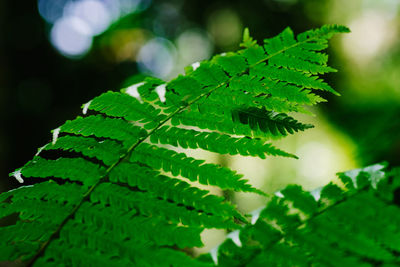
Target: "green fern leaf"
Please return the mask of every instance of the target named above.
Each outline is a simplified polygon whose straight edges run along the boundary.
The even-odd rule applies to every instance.
[[[267,132],[275,136],[286,136],[288,133],[293,134],[294,132],[303,131],[307,129],[314,127],[308,124],[303,124],[299,122],[293,118],[283,113],[276,113],[272,111],[268,111],[264,109],[258,109],[254,108],[249,110],[240,109],[236,111],[233,115],[234,120],[239,121],[243,124],[247,124],[253,129],[258,129],[263,132]]]
[[[230,76],[234,76],[242,73],[246,71],[248,66],[246,61],[244,57],[240,55],[230,52],[232,53],[226,53],[225,55],[221,56],[221,55],[214,57],[213,61],[218,65],[222,67],[224,71],[226,71]]]
[[[103,183],[92,192],[90,200],[94,203],[99,203],[104,206],[114,206],[114,208],[122,211],[123,212],[128,212],[134,209],[145,216],[158,218],[160,220],[165,219],[174,223],[194,227],[213,227],[215,224],[215,217],[200,210],[196,210],[188,206],[173,202],[167,199],[163,199],[155,195],[140,191],[133,191],[125,187],[110,183]]]
[[[240,175],[233,171],[215,164],[204,163],[204,160],[197,160],[187,156],[183,153],[178,153],[172,150],[146,144],[141,144],[131,156],[129,161],[136,162],[141,162],[155,169],[161,169],[166,172],[170,172],[173,176],[180,176],[187,178],[191,181],[197,181],[202,184],[207,185],[214,185],[226,190],[229,189],[237,191],[252,192],[257,192],[259,191],[249,185],[246,180],[241,179],[243,175]]]
[[[122,145],[115,141],[110,140],[106,139],[100,142],[94,138],[90,137],[72,136],[61,136],[63,137],[58,138],[56,144],[50,143],[41,148],[37,153],[48,150],[54,150],[61,149],[67,151],[78,152],[87,157],[91,158],[95,158],[104,162],[105,165],[111,165],[119,160],[120,155],[124,153],[124,149]]]
[[[393,205],[394,199],[386,196],[393,196],[399,182],[400,176],[396,173],[384,170],[385,165],[377,164],[369,167],[338,174],[345,187],[340,187],[332,183],[322,188],[309,192],[304,191],[298,186],[290,186],[276,194],[266,206],[253,214],[252,224],[246,226],[237,233],[235,239],[228,239],[215,250],[219,266],[263,266],[267,265],[276,266],[282,265],[301,266],[317,265],[326,266],[374,266],[378,264],[399,265],[398,252],[400,248],[398,225],[400,221],[400,214],[398,205]],[[211,262],[212,256],[202,256],[203,260]],[[238,255],[246,255],[243,259]]]
[[[105,168],[88,161],[82,158],[60,158],[56,160],[48,160],[40,157],[36,157],[26,165],[21,170],[22,175],[26,177],[54,177],[68,179],[81,182],[86,185],[91,185],[95,184],[104,176],[105,172]]]
[[[276,148],[271,145],[260,140],[247,138],[234,138],[227,135],[223,135],[213,132],[200,132],[193,130],[188,130],[180,128],[164,126],[156,133],[151,136],[151,141],[156,144],[159,143],[172,145],[177,147],[190,148],[194,149],[199,148],[222,154],[226,154],[235,155],[239,154],[245,156],[257,156],[261,158],[265,158],[265,154],[276,156],[293,157],[295,158],[295,156]]]
[[[161,121],[167,116],[160,114],[160,110],[155,109],[151,104],[141,103],[137,99],[127,94],[112,92],[107,92],[95,98],[87,104],[87,109],[99,112],[111,117],[120,117],[125,119],[129,121],[135,121],[139,123],[144,123],[144,129],[152,129]]]
[[[101,138],[108,138],[122,142],[127,147],[131,145],[135,142],[141,137],[146,136],[146,131],[142,128],[135,126],[131,124],[126,121],[121,120],[112,118],[105,118],[99,115],[95,116],[81,117],[71,121],[68,121],[60,127],[59,131],[62,133],[68,133],[85,136],[93,136]],[[53,143],[55,143],[57,139],[53,137]],[[54,131],[53,134],[54,137]]]
[[[52,181],[48,181],[32,186],[23,186],[17,189],[4,193],[0,195],[0,219],[15,214],[19,214],[20,219],[16,224],[0,227],[1,248],[0,261],[10,260],[14,260],[18,258],[26,259],[34,255],[42,243],[49,239],[51,235],[65,218],[74,209],[81,199],[85,191],[83,188],[75,183],[67,183],[60,185]]]
[[[285,113],[307,112],[302,105],[313,105],[324,100],[315,94],[314,89],[337,93],[316,75],[334,70],[327,66],[327,56],[319,52],[327,47],[327,41],[334,33],[346,32],[347,28],[339,26],[325,26],[320,29],[304,33],[295,38],[289,28],[276,37],[266,41],[264,46],[257,45],[246,29],[240,51],[220,55],[185,69],[187,73],[167,82],[154,78],[149,78],[116,92],[107,92],[83,105],[83,116],[69,121],[53,131],[53,141],[40,149],[33,160],[11,174],[20,182],[33,177],[47,180],[29,187],[23,187],[0,195],[0,218],[15,216],[17,221],[0,228],[0,261],[19,260],[31,266],[67,265],[71,266],[211,266],[206,262],[196,261],[185,253],[186,249],[201,245],[200,234],[205,228],[236,229],[248,229],[246,219],[225,199],[172,176],[181,176],[192,181],[225,189],[265,194],[247,183],[241,175],[215,164],[211,164],[162,147],[166,144],[181,148],[199,148],[221,154],[256,156],[264,159],[266,155],[296,157],[277,148],[267,141],[311,128]],[[299,189],[292,189],[285,192],[296,208],[306,210],[310,197],[302,198]],[[280,218],[279,223],[288,229],[302,221],[297,215]],[[280,205],[280,200],[274,199],[268,210],[274,215],[289,211],[288,207]],[[331,188],[322,191],[328,195],[335,191]],[[310,209],[305,212],[311,218],[315,211]],[[368,244],[360,242],[366,251]],[[282,233],[271,230],[277,237]],[[160,171],[170,173],[164,176]]]
[[[173,201],[177,203],[209,214],[213,214],[218,217],[223,216],[224,220],[232,220],[235,216],[239,219],[243,218],[232,206],[226,203],[223,203],[223,199],[213,195],[207,195],[208,191],[192,187],[187,183],[178,179],[171,178],[161,175],[157,172],[146,167],[142,167],[137,164],[127,163],[122,163],[110,173],[110,181],[113,182],[127,183],[131,187],[136,187],[142,191],[146,191],[153,195],[163,199]],[[239,227],[233,223],[226,222],[226,226],[233,228]],[[216,220],[216,225],[213,227],[223,227],[224,225]]]

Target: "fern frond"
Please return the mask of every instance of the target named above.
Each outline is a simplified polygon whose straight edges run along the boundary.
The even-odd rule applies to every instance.
[[[98,165],[88,161],[82,158],[60,158],[56,160],[49,160],[39,157],[35,157],[34,159],[24,166],[21,170],[22,175],[26,177],[54,177],[68,179],[72,181],[78,181],[84,184],[89,186],[95,184],[105,175],[106,171],[104,167]]]
[[[135,162],[141,162],[157,170],[161,169],[166,172],[170,172],[173,176],[180,176],[187,178],[191,181],[197,181],[201,184],[208,185],[214,185],[226,190],[229,189],[237,191],[250,192],[258,192],[257,190],[249,185],[246,180],[241,179],[243,176],[227,168],[225,168],[215,164],[204,163],[204,160],[197,160],[182,153],[178,153],[172,150],[146,144],[141,144],[130,157],[130,161]]]
[[[146,131],[138,126],[135,126],[125,121],[119,119],[111,118],[105,118],[99,115],[95,115],[97,116],[79,117],[76,119],[71,121],[67,121],[64,125],[61,126],[59,131],[62,133],[68,133],[85,136],[92,136],[100,138],[108,138],[122,142],[126,147],[128,147],[137,141],[141,137],[146,136]],[[55,143],[57,139],[53,139],[53,143]]]
[[[144,129],[151,129],[153,128],[166,117],[166,115],[160,114],[160,110],[158,110],[151,105],[146,103],[140,103],[139,100],[127,94],[114,92],[109,91],[95,98],[87,104],[87,109],[99,112],[111,117],[118,117],[123,118],[129,121],[135,121],[139,123],[144,123]]]
[[[311,76],[310,74],[306,74],[290,69],[283,68],[279,68],[273,65],[267,65],[263,66],[258,64],[252,71],[252,75],[281,82],[285,84],[290,84],[298,86],[301,88],[306,88],[327,91],[337,95],[340,95],[335,90],[326,83],[319,79],[315,76]]]
[[[268,88],[268,93],[275,97],[299,104],[312,105],[322,102],[326,102],[326,100],[318,95],[312,94],[310,90],[304,89],[299,88],[299,87],[280,82],[269,80],[263,80]]]
[[[107,233],[94,233],[86,234],[86,228],[80,224],[71,224],[65,226],[65,230],[61,232],[60,239],[49,245],[47,254],[38,260],[39,266],[46,266],[54,264],[58,265],[83,266],[94,264],[112,266],[189,266],[210,266],[209,264],[201,263],[197,262],[182,252],[165,247],[157,247],[138,243],[134,240],[127,239],[121,240]]]
[[[398,252],[400,248],[398,225],[400,221],[399,207],[393,204],[393,194],[398,187],[400,176],[384,171],[385,165],[377,164],[372,166],[339,174],[345,187],[340,187],[332,183],[316,191],[308,192],[304,191],[298,186],[290,186],[283,190],[269,202],[265,208],[253,214],[252,225],[245,226],[237,235],[237,239],[229,239],[217,248],[218,266],[275,266],[288,264],[292,266],[308,266],[313,263],[325,266],[375,266],[377,263],[399,265]],[[202,258],[211,261],[210,256]],[[239,255],[246,255],[243,259]],[[239,247],[239,242],[244,245]]]
[[[124,153],[125,151],[122,145],[117,142],[112,140],[106,139],[99,141],[95,138],[90,137],[74,136],[67,136],[69,135],[58,138],[55,144],[50,143],[41,148],[39,152],[49,150],[55,150],[60,149],[65,151],[69,151],[81,153],[85,156],[91,158],[95,158],[101,161],[106,165],[111,165],[119,160],[120,155]]]
[[[270,64],[279,67],[284,67],[286,68],[313,74],[322,74],[330,72],[334,72],[338,71],[328,66],[321,65],[314,63],[308,62],[294,56],[279,55],[270,60]]]
[[[175,126],[181,125],[194,126],[198,127],[202,129],[216,130],[222,133],[241,136],[241,135],[258,138],[271,137],[266,134],[262,132],[258,131],[254,131],[246,125],[234,123],[231,119],[227,119],[222,116],[213,115],[212,117],[207,114],[202,114],[201,112],[194,110],[187,110],[173,117],[171,124]]]
[[[242,73],[246,71],[248,67],[248,65],[244,57],[235,53],[229,52],[222,56],[218,55],[213,58],[213,61],[218,65],[223,68],[223,70],[227,72],[230,76],[234,76]]]
[[[200,245],[200,232],[206,228],[239,229],[248,222],[235,208],[222,197],[215,196],[180,179],[160,174],[161,170],[193,181],[225,189],[263,194],[235,172],[158,146],[158,142],[182,148],[198,148],[222,154],[256,156],[263,158],[267,155],[296,157],[275,147],[267,140],[281,137],[310,128],[285,113],[307,112],[302,105],[313,105],[324,100],[313,93],[314,88],[337,93],[316,75],[334,70],[327,66],[327,56],[319,52],[327,47],[327,38],[338,32],[345,32],[347,28],[336,26],[328,26],[298,35],[297,40],[289,29],[274,38],[267,40],[264,47],[259,45],[245,31],[242,51],[214,57],[186,69],[186,74],[167,82],[154,78],[149,78],[116,92],[107,92],[83,105],[83,116],[69,121],[53,131],[53,141],[40,149],[33,159],[24,166],[11,174],[21,183],[25,177],[46,178],[57,182],[44,182],[0,195],[0,219],[9,216],[16,216],[17,220],[9,225],[0,227],[0,260],[24,260],[28,265],[43,266],[56,265],[79,266],[208,266],[211,264],[196,261],[180,250]],[[274,212],[285,211],[275,199]],[[287,192],[298,200],[298,191]],[[290,217],[290,222],[297,223],[300,219]],[[297,206],[304,209],[304,203]],[[187,129],[195,125],[197,129]]]
[[[24,186],[0,195],[0,219],[15,214],[19,214],[20,219],[16,224],[0,227],[0,234],[1,246],[0,261],[13,260],[20,258],[25,259],[34,255],[41,245],[48,240],[52,233],[80,201],[85,191],[82,187],[74,183],[67,183],[60,185],[52,181],[48,181],[32,186]]]
[[[150,217],[156,217],[161,220],[163,218],[174,223],[179,224],[187,225],[187,226],[212,228],[215,224],[215,220],[214,216],[196,210],[188,206],[181,205],[181,203],[176,203],[169,200],[160,198],[155,195],[148,194],[148,192],[136,191],[111,183],[104,183],[97,187],[91,195],[91,200],[94,204],[98,202],[106,206],[114,206],[114,208],[123,211],[130,211],[133,209],[137,210],[140,214]]]
[[[270,95],[259,94],[255,93],[250,93],[246,91],[240,92],[235,91],[230,87],[223,91],[216,92],[203,101],[199,101],[197,107],[195,107],[200,113],[211,114],[225,117],[228,121],[233,109],[242,108],[264,108],[268,110],[273,110],[277,112],[304,112],[303,108],[296,103],[284,102],[282,100]]]
[[[274,147],[270,144],[259,140],[245,137],[243,138],[234,138],[227,135],[222,135],[215,132],[201,132],[194,130],[190,130],[174,127],[164,126],[151,136],[151,141],[156,144],[159,143],[172,145],[177,147],[190,148],[194,149],[199,148],[222,154],[226,154],[235,155],[239,154],[245,156],[257,156],[261,158],[265,158],[265,154],[274,156],[295,157],[295,156]]]
[[[198,68],[192,72],[192,75],[194,79],[195,79],[201,84],[205,86],[213,86],[221,84],[228,82],[229,77],[224,71],[221,67],[216,64],[212,64],[211,62],[202,62]]]
[[[195,209],[200,212],[204,212],[207,214],[216,216],[215,225],[214,227],[218,228],[226,226],[230,228],[236,228],[239,226],[231,222],[227,222],[234,218],[243,219],[243,218],[232,206],[227,203],[224,203],[223,199],[214,195],[208,195],[209,192],[195,187],[192,187],[187,183],[181,180],[167,177],[151,169],[132,163],[122,163],[110,173],[110,181],[113,182],[125,183],[132,187],[136,187],[142,191],[146,191],[153,195],[166,200],[173,201],[178,204],[188,207],[190,209]],[[218,217],[222,217],[225,222],[218,221]]]
[[[200,238],[201,228],[177,226],[176,224],[170,224],[162,219],[158,220],[153,217],[146,217],[138,215],[134,209],[127,212],[122,212],[109,207],[89,203],[85,202],[80,208],[76,214],[73,222],[81,226],[81,231],[90,234],[96,235],[96,233],[112,233],[114,242],[122,241],[127,238],[139,244],[146,239],[146,246],[150,244],[160,246],[172,246],[176,245],[180,248],[200,246],[202,245]],[[78,227],[74,226],[71,230],[76,231]]]
[[[288,133],[293,134],[294,132],[303,131],[313,127],[312,125],[306,124],[301,123],[288,115],[283,113],[276,113],[272,111],[268,111],[264,109],[241,109],[235,110],[235,113],[233,115],[234,120],[239,121],[243,124],[247,124],[253,129],[258,129],[264,132],[268,132],[275,136],[286,136]]]

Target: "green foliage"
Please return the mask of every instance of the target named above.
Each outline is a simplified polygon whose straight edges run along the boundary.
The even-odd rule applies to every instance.
[[[333,25],[300,34],[296,39],[289,27],[276,37],[264,41],[264,46],[258,45],[245,30],[242,50],[220,55],[185,69],[186,73],[169,82],[151,78],[117,92],[104,93],[83,106],[83,116],[67,122],[53,131],[53,141],[41,148],[32,160],[12,174],[20,181],[31,176],[47,180],[33,186],[26,186],[0,195],[0,218],[17,217],[14,221],[0,228],[0,261],[19,261],[36,266],[60,265],[79,266],[208,266],[213,264],[194,260],[188,253],[190,247],[201,246],[200,233],[206,228],[239,229],[249,223],[228,201],[184,181],[217,186],[221,189],[265,194],[250,185],[239,174],[226,168],[189,157],[172,149],[171,146],[182,149],[197,148],[222,154],[264,157],[268,155],[290,157],[296,157],[275,147],[268,140],[282,137],[312,127],[298,121],[286,113],[307,112],[304,105],[312,105],[325,100],[313,93],[312,88],[338,94],[317,75],[335,70],[326,65],[327,57],[319,51],[327,48],[327,41],[334,33],[349,32],[346,27]],[[308,211],[311,201],[304,198],[298,207]],[[290,225],[298,223],[297,217],[280,216]],[[295,200],[302,192],[286,191]],[[277,205],[271,211],[276,213],[285,207]]]
[[[398,266],[400,262],[399,256],[400,248],[400,209],[398,201],[398,191],[400,183],[400,174],[399,169],[385,170],[385,165],[377,164],[368,167],[338,174],[341,182],[337,184],[332,183],[310,192],[303,191],[300,186],[291,185],[276,194],[264,208],[255,211],[252,215],[251,224],[246,225],[239,231],[232,232],[227,240],[212,251],[212,255],[205,255],[201,258],[206,262],[218,262],[218,266],[351,266]]]

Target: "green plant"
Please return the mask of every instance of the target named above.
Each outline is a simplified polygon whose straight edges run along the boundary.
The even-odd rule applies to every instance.
[[[252,215],[251,223],[230,234],[228,239],[218,247],[212,250],[211,254],[202,256],[202,260],[206,262],[216,262],[220,266],[376,266],[400,266],[400,209],[399,204],[400,168],[387,170],[385,164],[377,164],[361,169],[354,170],[339,174],[341,183],[331,183],[323,187],[310,192],[303,191],[300,186],[291,185],[276,194],[264,208],[255,211]]]
[[[263,46],[258,45],[245,30],[242,49],[235,53],[220,54],[209,61],[197,63],[186,69],[186,74],[167,83],[158,79],[150,78],[117,92],[104,93],[83,106],[84,117],[79,117],[54,130],[52,142],[41,148],[32,160],[11,174],[21,182],[26,177],[47,178],[44,182],[19,188],[0,195],[0,218],[7,218],[11,223],[0,228],[0,260],[19,260],[29,265],[118,266],[209,266],[207,262],[197,261],[182,251],[187,248],[201,246],[200,234],[205,228],[240,229],[249,222],[233,206],[222,198],[187,183],[184,179],[218,187],[222,189],[265,194],[250,185],[237,173],[229,169],[192,158],[162,145],[168,145],[183,148],[199,148],[222,154],[264,157],[268,155],[291,157],[295,156],[276,148],[265,141],[313,127],[302,123],[286,114],[290,112],[308,112],[303,105],[313,105],[326,100],[313,93],[312,89],[339,94],[317,76],[335,70],[327,66],[327,55],[321,52],[327,47],[327,41],[334,33],[349,32],[345,26],[332,25],[300,34],[296,40],[289,27],[274,38],[266,39]],[[173,178],[169,176],[180,176],[185,179]]]

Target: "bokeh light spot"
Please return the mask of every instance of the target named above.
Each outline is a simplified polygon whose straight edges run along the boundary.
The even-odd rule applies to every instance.
[[[58,1],[52,0],[38,0],[38,5],[37,3],[39,13],[42,17],[44,19],[49,23],[53,23],[57,21],[63,15],[64,7],[71,0],[56,0]]]
[[[85,21],[77,17],[66,17],[59,20],[54,24],[50,34],[51,41],[54,46],[64,55],[68,57],[76,57],[84,54],[88,52],[91,47],[92,43],[91,29],[90,28]]]
[[[337,160],[331,148],[326,144],[318,142],[308,142],[300,147],[297,153],[301,160],[299,165],[299,169],[300,175],[310,180],[321,180],[331,175],[332,170],[329,168],[333,165],[331,163]]]
[[[64,15],[65,17],[72,16],[77,17],[81,19],[86,22],[90,29],[90,34],[94,36],[99,34],[106,30],[109,26],[111,22],[111,15],[106,6],[102,1],[94,0],[82,0],[84,1],[71,2],[65,6]]]
[[[203,31],[195,29],[190,29],[180,34],[176,41],[179,54],[181,62],[180,63],[185,66],[198,61],[204,60],[210,58],[213,51],[213,45],[207,33]]]
[[[168,78],[173,71],[176,59],[176,51],[175,47],[171,42],[166,39],[162,38],[154,38],[147,42],[140,50],[137,57],[139,67],[142,72],[148,73],[157,77],[162,78]]]
[[[148,8],[151,3],[151,0],[120,0],[114,2],[118,2],[120,11],[121,12],[121,16],[136,12],[139,12],[144,10]]]
[[[38,0],[37,4],[40,15],[50,24],[53,24],[50,33],[50,39],[53,45],[63,55],[67,57],[80,58],[89,51],[92,45],[93,37],[101,34],[107,30],[113,22],[116,22],[126,15],[142,11],[150,6],[151,0]]]
[[[391,22],[383,13],[369,11],[364,13],[350,22],[349,27],[351,29],[352,33],[343,37],[343,44],[344,50],[350,59],[357,63],[364,64],[368,63],[368,61],[385,52],[395,40],[396,35],[396,31]]]
[[[242,30],[243,28],[242,23],[237,13],[230,9],[220,9],[210,15],[208,22],[208,29],[217,45],[222,47],[229,48],[232,46],[237,45],[240,41],[242,34]]]

